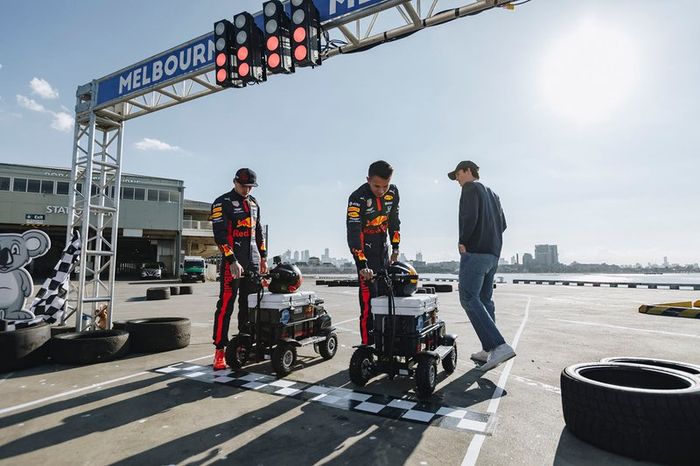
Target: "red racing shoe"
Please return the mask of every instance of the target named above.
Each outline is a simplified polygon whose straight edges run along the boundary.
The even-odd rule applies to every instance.
[[[227,365],[225,355],[225,349],[215,349],[213,368],[215,370],[221,370],[226,369]]]

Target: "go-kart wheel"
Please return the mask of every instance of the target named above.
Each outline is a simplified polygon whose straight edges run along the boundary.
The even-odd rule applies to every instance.
[[[244,340],[237,336],[234,336],[229,342],[226,348],[226,353],[225,351],[227,365],[234,369],[240,369],[245,365],[250,354],[250,347]]]
[[[360,347],[352,355],[349,368],[349,373],[351,381],[356,385],[362,387],[374,376],[375,368],[374,355],[367,347]]]
[[[452,343],[453,348],[450,354],[443,359],[442,360],[442,367],[448,374],[452,374],[456,368],[458,355],[456,342]]]
[[[334,332],[330,332],[327,336],[326,340],[319,343],[319,351],[321,356],[326,360],[332,359],[335,355],[337,351],[338,344],[338,340],[337,336]]]
[[[296,347],[290,344],[277,344],[272,352],[271,359],[272,364],[275,371],[280,377],[288,375],[291,372],[297,356],[296,351]]]
[[[437,384],[437,363],[432,357],[420,357],[415,374],[416,384],[416,392],[419,397],[423,398],[431,396]]]

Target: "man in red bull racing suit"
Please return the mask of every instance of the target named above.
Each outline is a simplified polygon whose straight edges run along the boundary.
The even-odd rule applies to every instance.
[[[399,201],[399,193],[397,187],[390,183],[394,169],[386,161],[377,161],[369,166],[367,181],[349,196],[346,216],[347,236],[348,245],[353,255],[358,272],[359,283],[360,319],[360,331],[362,344],[373,344],[373,320],[371,310],[371,298],[386,293],[373,278],[377,271],[388,268],[389,256],[387,238],[388,233],[392,250],[391,262],[398,260],[400,238]]]
[[[237,294],[239,307],[238,318],[238,330],[242,333],[248,333],[248,295],[252,292],[250,282],[242,277],[246,271],[253,270],[267,273],[265,241],[260,220],[260,209],[256,200],[250,193],[253,187],[257,186],[255,172],[247,168],[237,170],[234,180],[234,189],[218,197],[212,205],[210,218],[213,226],[214,239],[222,254],[220,273],[220,292],[214,317],[213,340],[215,347],[214,370],[226,369],[225,347],[228,342],[229,325],[235,299]]]

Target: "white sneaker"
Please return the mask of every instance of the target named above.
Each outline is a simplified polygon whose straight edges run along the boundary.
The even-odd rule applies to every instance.
[[[502,363],[516,356],[514,349],[509,345],[504,343],[498,346],[492,350],[489,354],[486,362],[482,365],[477,367],[478,370],[485,372],[490,370],[496,367]]]
[[[489,353],[487,351],[483,350],[476,353],[471,354],[471,360],[482,363],[488,362],[487,361]]]

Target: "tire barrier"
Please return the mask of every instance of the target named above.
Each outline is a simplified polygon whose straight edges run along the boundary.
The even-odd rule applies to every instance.
[[[180,287],[178,286],[171,286],[169,287],[170,291],[170,295],[172,296],[181,294],[180,293]]]
[[[327,284],[327,280],[316,280],[315,283],[315,285],[319,286],[321,285],[325,285]]]
[[[179,294],[184,295],[190,295],[193,293],[193,289],[191,285],[186,285],[188,286],[180,286],[179,289]]]
[[[64,325],[60,326],[52,326],[50,329],[51,337],[66,333],[72,333],[76,332],[76,330],[75,326],[69,326]]]
[[[84,365],[113,360],[125,355],[129,349],[129,334],[123,330],[95,330],[75,333],[64,333],[54,336],[51,340],[51,348],[50,352],[52,360],[57,363],[73,365]]]
[[[700,290],[700,284],[657,283],[620,282],[603,282],[583,281],[561,280],[542,280],[520,279],[513,279],[512,284],[535,284],[539,285],[546,284],[550,285],[577,286],[584,286],[589,285],[595,287],[607,286],[611,288],[616,288],[620,287],[633,288],[645,287],[648,289],[661,289],[665,288],[671,290],[691,289],[696,291]]]
[[[453,291],[453,285],[451,284],[437,283],[435,284],[427,284],[423,286],[435,288],[434,289],[434,291],[438,293],[451,292]]]
[[[641,305],[639,308],[639,313],[672,317],[700,318],[700,300],[694,302],[690,301],[649,305]]]
[[[48,356],[48,348],[51,337],[51,332],[49,324],[42,322],[37,325],[9,331],[0,331],[0,372],[6,372],[35,366],[45,362]]]
[[[166,351],[183,348],[189,345],[191,333],[191,324],[190,319],[178,317],[159,317],[155,318],[134,319],[126,322],[126,328],[129,334],[130,345],[132,353],[150,353]]]
[[[146,300],[164,300],[170,298],[170,287],[155,287],[153,288],[148,288],[146,294]]]
[[[129,321],[125,320],[119,320],[117,321],[113,321],[112,325],[112,329],[117,330],[126,330],[126,323]]]
[[[695,376],[700,376],[700,366],[688,363],[676,361],[641,357],[612,357],[601,359],[601,362],[608,363],[624,363],[646,365],[670,369],[680,371]]]
[[[576,364],[565,368],[561,375],[561,389],[563,413],[567,428],[578,438],[597,447],[638,460],[666,463],[697,464],[697,459],[700,454],[700,417],[700,378],[675,370],[647,365],[603,362]]]

